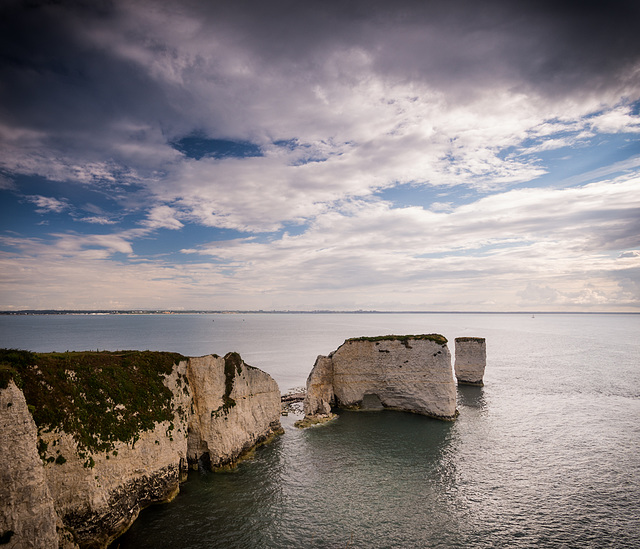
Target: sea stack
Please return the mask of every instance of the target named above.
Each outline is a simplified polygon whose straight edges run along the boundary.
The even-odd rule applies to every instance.
[[[349,339],[328,356],[319,356],[307,381],[307,393],[304,404],[305,416],[308,423],[328,415],[332,406],[361,409],[366,402],[374,401],[384,408],[417,413],[449,421],[456,417],[456,391],[447,339],[438,334],[421,335],[366,337]]]
[[[485,338],[473,337],[460,337],[455,339],[455,374],[459,384],[479,386],[484,386],[483,379],[486,363],[486,343]]]

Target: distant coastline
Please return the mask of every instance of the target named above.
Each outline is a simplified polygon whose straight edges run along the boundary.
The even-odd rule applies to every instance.
[[[233,315],[242,314],[367,314],[500,314],[511,315],[515,314],[522,315],[561,315],[570,314],[593,315],[611,314],[634,315],[640,314],[640,312],[628,311],[624,312],[620,311],[540,311],[536,310],[524,311],[422,311],[409,311],[403,310],[397,311],[375,310],[179,310],[165,309],[149,310],[139,309],[117,310],[59,310],[51,309],[39,310],[26,309],[13,311],[0,310],[0,315],[11,315],[15,316],[22,315],[144,315],[225,314]]]

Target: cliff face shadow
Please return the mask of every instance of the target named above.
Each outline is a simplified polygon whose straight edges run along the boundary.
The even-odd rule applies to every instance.
[[[369,393],[365,393],[363,397],[361,408],[361,410],[366,411],[379,411],[385,409],[380,398],[377,394]]]

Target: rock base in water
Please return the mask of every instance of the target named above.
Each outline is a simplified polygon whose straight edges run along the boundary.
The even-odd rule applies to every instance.
[[[315,425],[323,424],[331,421],[337,418],[337,414],[331,413],[327,414],[309,416],[306,416],[301,420],[296,421],[294,424],[295,427],[303,429]]]

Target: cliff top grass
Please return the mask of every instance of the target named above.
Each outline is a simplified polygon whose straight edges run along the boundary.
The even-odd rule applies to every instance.
[[[466,336],[464,337],[459,337],[455,338],[456,343],[457,342],[477,342],[481,343],[486,341],[485,338],[479,337],[470,337]]]
[[[448,340],[443,335],[437,334],[423,334],[419,335],[395,335],[375,336],[369,337],[365,336],[361,337],[347,339],[345,342],[369,341],[373,342],[388,341],[400,341],[404,343],[410,340],[430,340],[442,345],[447,344]]]
[[[172,404],[173,394],[163,383],[165,376],[171,373],[174,365],[185,358],[176,353],[146,351],[39,353],[10,349],[0,349],[0,388],[6,387],[11,378],[22,390],[39,432],[61,430],[75,437],[80,452],[99,452],[113,450],[116,441],[135,444],[141,431],[152,430],[156,422],[171,421],[175,418]],[[179,382],[187,383],[186,377]]]

